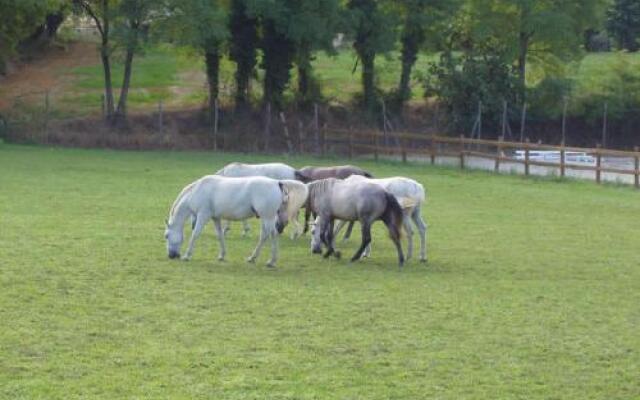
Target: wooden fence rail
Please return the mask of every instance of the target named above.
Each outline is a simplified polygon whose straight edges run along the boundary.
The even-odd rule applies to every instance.
[[[432,165],[438,157],[452,157],[459,158],[459,166],[464,169],[468,164],[467,157],[475,157],[494,161],[494,171],[498,172],[502,163],[524,164],[524,175],[530,175],[532,166],[557,168],[561,177],[565,177],[567,170],[593,171],[596,183],[601,183],[603,173],[633,175],[635,187],[640,189],[640,149],[636,146],[633,151],[606,149],[599,146],[595,148],[586,148],[567,146],[558,146],[539,143],[508,141],[502,140],[474,139],[462,137],[448,137],[436,135],[422,135],[413,133],[364,131],[335,129],[324,129],[322,134],[323,142],[323,155],[328,153],[330,145],[335,152],[335,145],[343,149],[350,158],[359,152],[372,153],[376,160],[382,155],[400,156],[405,163],[409,156],[428,156]],[[623,157],[632,159],[633,169],[626,169],[603,165],[603,157]],[[595,157],[595,165],[566,162],[567,152],[579,152]],[[545,161],[533,158],[531,152],[541,150],[560,152],[558,162]],[[525,157],[517,158],[508,156],[508,152],[523,151]],[[394,145],[385,145],[385,139]]]

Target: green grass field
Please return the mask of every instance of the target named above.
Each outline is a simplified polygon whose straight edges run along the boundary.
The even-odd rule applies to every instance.
[[[309,253],[307,240],[281,239],[281,256],[277,270],[264,268],[268,253],[263,253],[256,266],[244,263],[256,240],[256,220],[249,239],[242,239],[237,223],[229,235],[228,262],[216,262],[217,244],[210,226],[198,244],[192,262],[168,261],[163,240],[163,222],[172,201],[185,184],[231,161],[283,160],[279,157],[200,153],[77,150],[1,145],[0,158],[0,399],[146,398],[285,399],[507,399],[631,399],[640,397],[640,254],[638,250],[640,193],[629,188],[485,174],[424,166],[356,161],[379,176],[406,175],[423,182],[428,190],[429,264],[410,263],[399,272],[392,246],[379,225],[375,225],[373,258],[353,265],[344,260],[324,260]],[[291,165],[342,163],[346,160],[290,158]],[[356,250],[357,240],[339,246],[347,255]]]

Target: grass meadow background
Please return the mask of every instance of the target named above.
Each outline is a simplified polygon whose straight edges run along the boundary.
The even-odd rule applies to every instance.
[[[281,238],[279,268],[271,270],[264,266],[269,253],[263,253],[255,266],[244,262],[257,240],[256,220],[248,240],[241,238],[238,223],[230,231],[228,261],[216,262],[217,245],[211,225],[198,243],[192,262],[168,260],[163,239],[163,222],[172,201],[184,185],[230,161],[285,161],[295,166],[346,163],[337,159],[288,158],[233,154],[81,150],[2,145],[0,155],[0,399],[138,398],[297,399],[473,399],[484,398],[553,399],[631,399],[640,397],[640,251],[640,193],[628,187],[494,175],[427,166],[356,161],[378,176],[405,175],[421,181],[429,192],[424,214],[429,224],[429,263],[409,262],[402,272],[396,267],[395,253],[380,224],[375,226],[373,258],[350,265],[346,259],[357,248],[359,233],[348,243],[338,245],[345,253],[343,260],[325,260],[310,254],[307,239]]]

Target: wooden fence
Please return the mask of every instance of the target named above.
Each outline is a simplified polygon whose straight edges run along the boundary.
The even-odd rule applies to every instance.
[[[633,176],[635,187],[640,189],[640,152],[637,146],[633,151],[612,150],[600,147],[592,148],[584,148],[568,146],[559,146],[536,143],[531,143],[528,139],[524,142],[516,142],[499,140],[474,139],[462,137],[447,137],[435,135],[424,135],[408,133],[346,130],[325,128],[321,130],[320,140],[314,144],[320,147],[320,155],[344,153],[351,158],[358,154],[372,155],[377,161],[381,155],[399,156],[405,163],[409,156],[428,157],[433,165],[438,157],[454,157],[459,160],[460,168],[465,168],[466,160],[470,157],[493,160],[495,172],[499,171],[501,163],[523,164],[525,175],[531,175],[531,166],[548,167],[558,169],[560,177],[565,177],[567,169],[593,171],[596,183],[602,183],[602,173],[609,173]],[[595,159],[595,165],[566,162],[566,152],[586,153]],[[633,166],[629,169],[603,165],[603,157],[622,157],[632,160]],[[559,152],[558,162],[542,161],[531,157],[532,152],[542,150]],[[516,150],[524,153],[522,158],[514,158]]]

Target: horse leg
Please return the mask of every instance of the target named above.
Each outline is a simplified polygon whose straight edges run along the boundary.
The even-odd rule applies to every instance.
[[[311,211],[309,207],[306,207],[305,210],[304,225],[303,232],[301,233],[305,234],[308,232],[309,224],[309,220],[311,213]]]
[[[195,242],[200,235],[202,231],[204,226],[209,218],[208,216],[204,215],[198,215],[197,218],[196,223],[192,232],[186,252],[182,259],[186,261],[191,259],[193,252]]]
[[[223,262],[226,254],[225,239],[220,219],[214,219],[214,225],[216,233],[218,237],[220,247],[219,250],[218,260]]]
[[[230,221],[228,220],[224,220],[223,227],[223,234],[226,235],[230,230]]]
[[[393,242],[396,248],[398,256],[399,262],[399,266],[402,267],[405,261],[399,235],[398,236],[394,235],[394,231],[396,231],[392,226],[390,222],[388,221],[383,220],[389,232],[389,235]],[[398,227],[397,231],[400,231],[401,227]]]
[[[242,237],[246,237],[247,236],[249,231],[250,231],[250,227],[248,221],[246,219],[242,221],[243,225],[243,230]]]
[[[345,231],[345,235],[343,237],[343,241],[347,241],[350,237],[352,233],[353,228],[355,223],[355,221],[350,221],[346,233]]]
[[[247,262],[251,263],[255,262],[255,261],[259,255],[262,248],[269,235],[269,233],[266,227],[264,220],[263,220],[261,224],[261,230],[259,239],[258,243],[251,256],[247,258]]]
[[[408,214],[404,214],[406,215],[403,215],[403,225],[405,230],[407,234],[408,246],[407,251],[406,260],[408,260],[412,257],[413,249],[413,229],[411,226],[411,222]]]
[[[371,241],[371,224],[367,221],[361,221],[362,235],[362,242],[360,247],[354,255],[351,260],[351,262],[357,261],[361,258],[363,253]]]
[[[334,237],[340,236],[339,235],[340,231],[342,230],[347,223],[347,221],[341,220],[340,219],[337,225],[334,230]]]
[[[278,235],[277,230],[274,222],[273,226],[269,227],[271,231],[270,235],[271,239],[271,258],[269,262],[267,263],[267,267],[274,268],[275,268],[277,259],[278,257]]]
[[[323,242],[327,248],[327,250],[324,255],[324,258],[328,258],[330,256],[335,253],[337,258],[339,255],[335,250],[333,241],[334,241],[333,233],[334,223],[334,218],[322,218],[322,225],[320,226],[321,232],[321,238]]]
[[[420,237],[420,262],[427,262],[427,246],[426,242],[427,230],[428,229],[427,225],[422,218],[421,213],[420,207],[418,205],[413,211],[411,217],[418,230]]]

